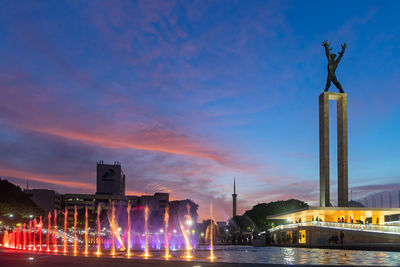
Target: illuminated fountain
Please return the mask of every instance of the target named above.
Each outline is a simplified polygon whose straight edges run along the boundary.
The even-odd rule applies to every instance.
[[[18,249],[20,249],[21,239],[20,230],[21,226],[18,226],[16,234],[17,234],[16,242],[17,240],[15,247]]]
[[[21,228],[21,224],[20,226],[19,224],[17,233],[18,237],[18,246],[17,244],[18,249],[22,249],[22,244],[21,240],[22,242],[21,233],[22,233]]]
[[[114,256],[115,254],[116,256],[116,239],[119,243],[120,247],[120,251],[125,251],[126,248],[125,247],[123,243],[123,241],[119,233],[121,229],[118,225],[118,222],[116,218],[116,208],[114,202],[112,202],[111,209],[111,216],[108,216],[108,220],[110,225],[111,237],[111,251],[110,255]]]
[[[115,206],[113,201],[112,204],[112,213],[111,226],[112,238],[112,242],[111,255],[114,256],[115,254],[115,236],[116,232],[115,225]]]
[[[3,246],[7,248],[9,247],[9,237],[8,232],[9,231],[5,230],[3,238]]]
[[[214,261],[215,260],[213,244],[214,233],[214,229],[213,210],[213,206],[211,201],[210,203],[210,225],[206,232],[206,238],[207,236],[207,231],[208,233],[208,234],[210,242],[210,255],[209,259],[212,261]]]
[[[63,252],[66,253],[67,251],[67,222],[68,212],[67,208],[65,208],[64,215],[64,226],[63,243],[63,248],[64,248]]]
[[[112,254],[115,255],[116,249],[116,242],[117,240],[120,246],[120,251],[125,251],[126,249],[124,245],[123,241],[120,235],[120,231],[123,230],[119,227],[118,222],[116,215],[116,208],[114,202],[112,202],[112,208],[111,219],[109,215],[108,218],[112,235]]]
[[[27,240],[29,240],[28,245],[28,250],[32,250],[31,246],[32,234],[32,221],[29,221],[29,230],[28,235],[29,239]]]
[[[50,252],[50,242],[49,238],[50,240],[51,226],[51,214],[49,211],[48,216],[48,225],[47,238],[46,240],[47,252]]]
[[[20,224],[18,227],[18,249],[22,249],[22,227]]]
[[[58,252],[57,235],[57,212],[58,211],[54,210],[54,223],[53,236],[53,240],[54,252]]]
[[[33,223],[33,251],[36,251],[37,250],[36,245],[36,234],[37,222],[36,218],[34,218]]]
[[[169,241],[168,232],[169,214],[169,209],[168,205],[165,209],[164,224],[165,230],[164,228],[165,245],[165,257],[167,260],[170,256],[169,251]]]
[[[85,235],[84,233],[85,241],[85,248],[84,253],[87,254],[88,254],[88,213],[87,204],[85,207]]]
[[[39,251],[42,251],[42,231],[43,225],[42,220],[42,216],[40,216],[39,229]]]
[[[24,223],[23,226],[23,250],[26,250],[26,223]]]
[[[74,250],[75,255],[78,251],[77,250],[77,233],[76,235],[77,231],[77,207],[75,204],[74,209],[74,244],[73,242]]]
[[[145,252],[143,256],[145,257],[149,257],[150,256],[148,244],[148,221],[149,209],[147,205],[146,205],[144,210],[145,224]]]
[[[127,208],[127,217],[128,229],[127,236],[128,234],[127,249],[127,255],[128,257],[131,256],[131,250],[130,252],[131,242],[131,224],[130,217],[131,205],[132,204],[128,203]]]
[[[101,207],[100,203],[98,203],[97,212],[97,250],[96,254],[99,255],[101,255],[101,224],[100,219]]]
[[[88,206],[84,206],[84,211],[82,227],[78,226],[79,213],[75,204],[73,215],[73,228],[68,229],[68,211],[67,207],[62,213],[64,222],[62,231],[58,229],[57,220],[59,211],[49,212],[47,218],[47,229],[43,231],[43,220],[41,216],[38,223],[36,218],[30,221],[22,222],[13,227],[12,231],[4,232],[3,243],[4,247],[26,250],[37,250],[42,251],[44,245],[47,251],[57,252],[62,245],[64,254],[69,253],[87,255],[93,254],[100,257],[106,250],[108,255],[117,256],[115,255],[130,257],[134,256],[133,250],[141,249],[144,253],[140,255],[147,259],[154,254],[167,260],[171,259],[175,253],[188,260],[193,259],[196,241],[193,237],[195,230],[192,226],[193,222],[191,215],[190,205],[183,206],[183,212],[179,213],[182,209],[172,209],[167,205],[164,210],[164,216],[160,217],[158,212],[154,212],[157,216],[153,218],[148,205],[140,206],[133,208],[131,204],[121,205],[111,202],[107,213],[108,224],[101,221],[101,202],[97,206],[97,227],[93,229],[93,236],[89,231],[89,220],[90,210]],[[206,232],[206,240],[209,245],[210,255],[206,258],[211,261],[215,261],[214,244],[215,222],[213,218],[213,206],[210,202],[210,214],[211,220]],[[43,232],[46,236],[46,240],[42,242]],[[68,248],[69,242],[73,243],[73,248]],[[91,244],[95,244],[97,248],[92,249]],[[36,234],[38,234],[38,244],[36,244]],[[118,250],[125,253],[117,253]],[[159,251],[153,254],[155,250]]]
[[[184,258],[189,259],[193,258],[192,257],[191,252],[192,248],[190,242],[190,229],[189,229],[192,222],[190,214],[190,207],[191,206],[187,205],[187,213],[185,216],[185,224],[184,226],[180,220],[179,222],[182,234],[185,240],[186,246],[186,253],[184,257]]]

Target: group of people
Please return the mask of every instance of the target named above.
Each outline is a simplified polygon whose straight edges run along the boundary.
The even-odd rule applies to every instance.
[[[338,217],[337,222],[340,223],[349,223],[353,224],[354,223],[354,219],[351,217]],[[372,223],[372,220],[368,221],[368,219],[365,219],[365,222],[359,219],[355,221],[355,223],[360,224],[365,224]],[[322,218],[321,218],[317,216],[316,218],[312,217],[311,221],[323,222],[321,221],[323,221]],[[295,220],[295,223],[301,223],[302,221],[300,217],[299,219]],[[379,218],[376,218],[376,224],[379,224]],[[290,222],[293,223],[293,221]]]
[[[343,217],[339,218],[341,217],[338,217],[338,223],[347,223],[347,220]],[[353,218],[350,217],[349,221],[351,222],[349,223],[353,223]]]
[[[315,221],[319,221],[322,222],[322,219],[317,216],[315,219]],[[312,221],[314,221],[314,217],[312,217]]]
[[[331,242],[337,244],[338,244],[339,238],[337,234],[333,235],[332,236],[329,240],[328,238],[328,243],[330,244]],[[340,244],[343,244],[344,236],[344,234],[342,230],[340,233]]]

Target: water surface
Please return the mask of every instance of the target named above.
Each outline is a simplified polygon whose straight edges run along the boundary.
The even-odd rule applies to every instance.
[[[353,250],[327,249],[305,248],[266,247],[238,246],[223,246],[215,248],[215,255],[218,257],[217,262],[255,263],[278,264],[304,264],[327,265],[367,265],[390,266],[400,266],[400,252],[367,251]],[[205,258],[209,256],[209,250],[199,248],[195,252],[196,258]]]

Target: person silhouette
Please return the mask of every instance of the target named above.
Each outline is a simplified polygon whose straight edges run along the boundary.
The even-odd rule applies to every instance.
[[[334,53],[330,53],[330,49],[331,51],[333,49],[329,47],[331,43],[326,40],[321,44],[324,46],[327,59],[328,59],[328,64],[327,68],[328,70],[328,75],[326,83],[326,86],[324,91],[328,91],[329,88],[331,84],[331,82],[339,89],[340,93],[344,93],[344,91],[341,85],[338,81],[335,72],[340,61],[343,55],[346,48],[346,43],[342,44],[342,49],[339,53],[338,52],[339,56],[336,60],[336,54]]]
[[[344,234],[342,230],[340,233],[340,243],[343,244]]]

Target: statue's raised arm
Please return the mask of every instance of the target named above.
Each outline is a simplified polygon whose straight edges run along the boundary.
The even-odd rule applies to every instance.
[[[325,47],[326,58],[327,57],[329,61],[330,56],[330,52],[329,52],[331,49],[329,47],[331,43],[326,40],[321,44]]]
[[[339,63],[344,53],[347,46],[345,42],[342,46],[342,48],[341,52],[338,53],[339,55],[338,59],[336,60],[337,64]]]

